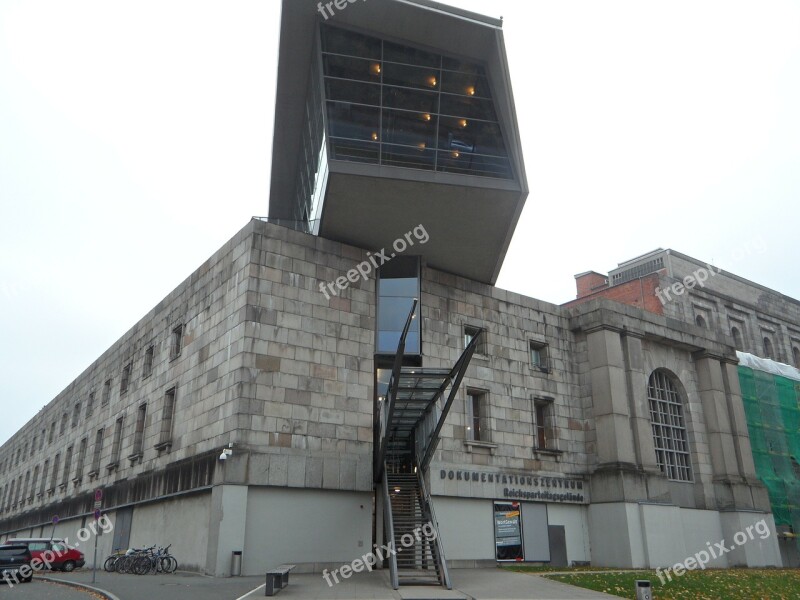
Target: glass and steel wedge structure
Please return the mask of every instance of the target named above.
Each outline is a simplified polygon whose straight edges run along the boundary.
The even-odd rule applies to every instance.
[[[269,217],[272,221],[331,239],[370,249],[383,249],[412,228],[423,224],[431,239],[416,250],[430,267],[494,284],[528,192],[500,21],[426,0],[375,0],[345,4],[342,10],[302,0],[283,0]]]

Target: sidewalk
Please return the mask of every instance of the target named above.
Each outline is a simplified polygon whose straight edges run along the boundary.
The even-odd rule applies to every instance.
[[[617,597],[567,585],[538,576],[495,569],[468,569],[450,570],[454,588],[450,591],[435,587],[402,587],[395,592],[388,584],[388,570],[358,574],[330,588],[319,574],[290,575],[290,584],[275,597],[287,600],[556,600],[609,600]],[[98,572],[95,587],[111,592],[120,600],[251,600],[264,597],[263,577],[213,578],[195,574],[185,573],[140,576]],[[56,580],[71,581],[90,584],[91,572],[77,571],[73,573],[54,573],[41,576]]]

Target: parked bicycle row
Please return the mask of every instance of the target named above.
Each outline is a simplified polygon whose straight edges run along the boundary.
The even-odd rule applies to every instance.
[[[103,567],[106,572],[129,573],[140,575],[164,573],[171,573],[177,570],[178,565],[177,561],[169,552],[171,544],[165,548],[154,546],[146,548],[131,548],[127,550],[118,549],[105,560]]]

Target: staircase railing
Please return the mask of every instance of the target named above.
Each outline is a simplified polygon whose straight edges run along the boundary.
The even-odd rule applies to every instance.
[[[394,535],[394,528],[391,499],[390,497],[387,471],[384,467],[383,474],[384,526],[388,540],[389,554],[388,558],[389,562],[391,583],[393,589],[397,590],[399,586],[398,568],[396,554],[396,543]]]
[[[446,586],[448,590],[452,590],[452,584],[450,578],[443,547],[439,533],[439,525],[434,510],[432,501],[425,484],[424,473],[419,469],[417,474],[425,512],[428,519],[435,532],[434,544],[436,549],[436,554],[435,559],[439,564],[441,577],[440,581],[442,585]]]

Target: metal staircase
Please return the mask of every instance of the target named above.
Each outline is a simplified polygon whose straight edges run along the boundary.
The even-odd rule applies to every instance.
[[[386,397],[379,401],[375,416],[375,445],[374,468],[375,481],[382,486],[384,529],[385,539],[394,551],[388,557],[392,586],[395,590],[401,585],[439,585],[452,589],[433,505],[425,483],[425,478],[439,440],[440,433],[482,332],[475,336],[452,369],[429,369],[402,366],[406,335],[416,308],[415,300],[401,336]]]

